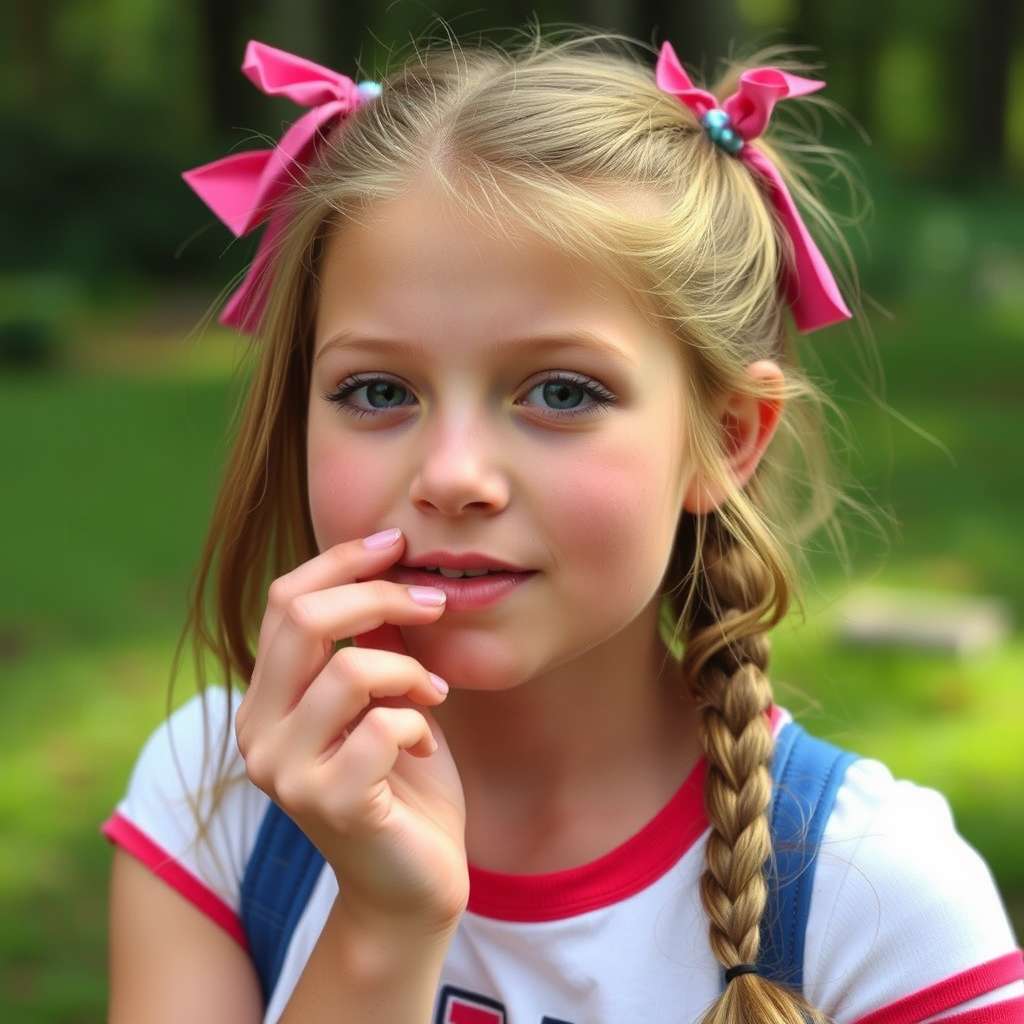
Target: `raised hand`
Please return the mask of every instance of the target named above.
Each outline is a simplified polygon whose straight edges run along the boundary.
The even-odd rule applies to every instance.
[[[444,613],[444,594],[432,588],[414,588],[374,578],[401,557],[405,543],[397,529],[333,547],[273,583],[261,628],[254,674],[236,718],[236,733],[249,778],[283,807],[318,847],[338,877],[339,899],[349,913],[374,925],[441,927],[458,919],[468,895],[462,791],[455,766],[429,708],[443,702],[448,686],[405,652],[396,626],[430,624]],[[386,640],[386,649],[352,646],[336,649],[337,641],[367,633]]]

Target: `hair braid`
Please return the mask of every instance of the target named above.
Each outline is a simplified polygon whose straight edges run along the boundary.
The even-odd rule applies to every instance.
[[[698,538],[699,556],[683,664],[701,714],[700,734],[708,765],[705,793],[706,810],[711,827],[700,894],[710,923],[709,934],[711,949],[724,969],[759,961],[761,923],[769,900],[766,870],[772,855],[768,810],[772,792],[770,765],[775,743],[768,715],[773,693],[766,672],[770,656],[769,629],[783,616],[789,601],[785,579],[733,534],[717,515],[709,515]],[[754,974],[744,974],[732,980],[706,1015],[704,1024],[807,1024],[827,1020],[796,993]]]

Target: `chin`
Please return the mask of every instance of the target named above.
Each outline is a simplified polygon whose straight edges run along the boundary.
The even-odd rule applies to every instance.
[[[501,642],[491,634],[444,635],[433,627],[412,627],[403,630],[403,637],[410,655],[418,660],[424,667],[445,679],[453,689],[497,692],[513,688],[527,682],[537,674],[537,666],[528,664],[523,655],[529,650],[528,645]]]

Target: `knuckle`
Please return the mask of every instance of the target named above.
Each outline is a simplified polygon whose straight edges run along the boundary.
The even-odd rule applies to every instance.
[[[337,649],[331,656],[327,664],[326,669],[335,680],[352,685],[366,679],[366,659],[360,649],[353,646],[346,646]]]
[[[365,582],[364,585],[367,589],[370,597],[375,603],[386,606],[389,606],[394,603],[395,593],[395,584],[381,579],[373,579]]]
[[[276,579],[269,585],[267,595],[267,603],[269,607],[282,612],[288,605],[294,594],[294,589],[288,576],[283,576]]]
[[[261,790],[268,791],[273,787],[274,779],[274,760],[269,756],[265,745],[254,743],[248,743],[242,753],[246,775]]]
[[[332,568],[340,572],[344,572],[348,568],[350,563],[348,543],[342,542],[332,546],[322,553],[330,561]]]
[[[302,594],[291,596],[283,610],[284,619],[293,629],[301,633],[310,633],[315,631],[316,622],[315,603],[314,595]]]
[[[306,788],[294,774],[285,772],[276,779],[272,792],[274,799],[280,806],[293,814],[305,812],[308,808],[309,797]]]
[[[399,735],[403,731],[403,724],[407,725],[411,724],[410,719],[414,716],[420,717],[417,712],[407,709],[399,709],[382,706],[376,706],[367,711],[363,718],[361,725],[374,740],[381,743],[395,744]]]

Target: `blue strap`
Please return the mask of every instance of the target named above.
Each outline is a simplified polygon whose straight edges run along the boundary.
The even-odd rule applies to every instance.
[[[857,756],[809,734],[800,726],[790,722],[779,733],[772,765],[774,791],[771,809],[771,827],[774,864],[769,873],[769,899],[767,911],[762,923],[759,967],[762,975],[802,990],[805,935],[817,858],[823,833],[847,769]]]
[[[241,885],[241,919],[249,944],[250,953],[258,973],[265,1006],[277,983],[291,937],[305,908],[324,863],[322,855],[293,821],[272,801],[263,818]]]

